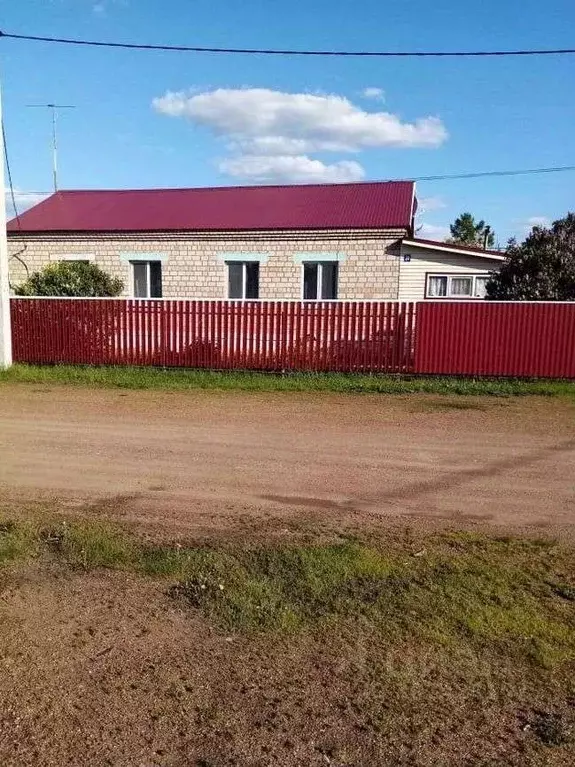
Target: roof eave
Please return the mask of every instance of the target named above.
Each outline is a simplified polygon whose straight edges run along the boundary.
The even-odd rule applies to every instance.
[[[466,256],[483,258],[498,261],[504,261],[506,256],[502,254],[496,254],[491,251],[487,251],[480,249],[475,250],[470,248],[460,248],[440,242],[432,243],[423,242],[405,237],[402,241],[402,245],[407,245],[411,247],[427,250],[438,250],[443,252]]]

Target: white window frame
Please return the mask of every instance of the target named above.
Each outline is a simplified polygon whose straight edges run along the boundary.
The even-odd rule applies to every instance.
[[[476,283],[478,278],[483,279],[491,277],[489,273],[434,273],[426,273],[425,290],[425,298],[436,300],[484,300],[484,298],[477,295]],[[463,278],[472,279],[472,289],[470,295],[453,294],[451,288],[453,279],[460,279]],[[432,296],[429,292],[429,286],[431,278],[447,278],[447,290],[445,296]]]
[[[130,261],[131,296],[135,298],[146,299],[152,299],[151,295],[151,286],[150,263],[160,263],[161,276],[162,280],[162,294],[163,292],[163,276],[162,269],[163,263],[158,259],[153,258],[147,259],[142,259],[138,258]],[[135,295],[135,271],[134,266],[145,264],[146,268],[146,291],[147,295],[143,297]]]
[[[490,277],[489,273],[484,275],[482,274],[478,274],[474,275],[473,290],[473,297],[480,300],[484,300],[486,296],[481,296],[477,295],[477,280],[482,279],[488,281]]]
[[[301,297],[302,301],[335,301],[339,300],[338,296],[339,292],[339,260],[333,259],[325,260],[307,259],[301,261]],[[336,264],[336,297],[332,299],[325,299],[317,295],[318,293],[321,294],[321,289],[323,282],[323,270],[324,264]],[[316,298],[313,299],[305,298],[305,266],[310,264],[318,267]]]
[[[233,258],[225,260],[226,275],[225,296],[225,300],[236,301],[256,301],[260,300],[260,287],[261,265],[262,261],[259,259],[253,259],[247,258],[243,260]],[[236,265],[239,264],[242,266],[242,298],[231,298],[229,295],[229,269],[232,264]],[[253,264],[258,263],[258,298],[246,298],[247,274],[247,264]]]

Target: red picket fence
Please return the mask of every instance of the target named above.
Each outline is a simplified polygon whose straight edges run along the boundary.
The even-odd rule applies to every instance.
[[[422,302],[417,305],[416,336],[414,369],[417,373],[446,375],[575,378],[575,303],[521,302],[476,302]]]
[[[187,301],[167,300],[14,298],[11,302],[13,333],[13,356],[15,361],[31,363],[60,363],[106,365],[148,365],[221,369],[246,369],[286,371],[353,371],[398,373],[413,371],[414,304],[385,302],[296,302],[240,301]]]
[[[183,301],[172,300],[12,298],[13,356],[15,361],[40,364],[145,365],[198,368],[285,371],[323,371],[566,378],[575,378],[575,303],[417,302],[347,302]]]

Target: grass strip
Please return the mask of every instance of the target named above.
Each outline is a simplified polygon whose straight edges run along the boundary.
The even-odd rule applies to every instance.
[[[285,374],[239,371],[220,372],[200,370],[183,370],[125,366],[99,367],[60,365],[52,366],[38,366],[18,364],[7,370],[0,371],[0,383],[19,383],[61,385],[74,385],[103,388],[141,390],[185,391],[202,389],[224,391],[231,390],[269,392],[317,392],[403,394],[422,393],[453,395],[485,395],[503,397],[536,395],[575,398],[575,382],[538,380],[492,379],[392,376],[328,373],[295,373]]]
[[[0,569],[40,557],[52,557],[69,568],[90,571],[102,568],[121,570],[165,581],[165,592],[180,603],[200,612],[225,632],[289,634],[335,627],[369,633],[388,646],[414,639],[442,649],[466,646],[493,651],[546,669],[575,660],[575,558],[573,550],[548,541],[459,533],[429,533],[417,541],[417,551],[412,541],[382,534],[371,540],[346,539],[321,544],[240,546],[236,543],[195,546],[159,546],[143,542],[120,527],[101,521],[57,521],[49,525],[6,519],[0,522]]]

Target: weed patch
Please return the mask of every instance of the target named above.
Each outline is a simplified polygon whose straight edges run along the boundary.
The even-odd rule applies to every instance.
[[[463,533],[445,533],[425,536],[414,550],[413,544],[383,535],[364,543],[358,540],[320,544],[244,547],[221,544],[217,547],[154,546],[140,541],[115,525],[90,521],[61,522],[40,528],[7,519],[0,522],[0,565],[43,555],[54,557],[70,568],[88,570],[103,568],[123,570],[168,581],[167,594],[197,610],[225,631],[252,633],[321,632],[339,627],[341,635],[360,630],[385,645],[414,641],[445,648],[468,647],[477,652],[492,651],[541,668],[549,668],[575,660],[575,613],[571,583],[575,575],[575,560],[572,551],[549,542]]]
[[[467,550],[460,542],[456,554],[449,554],[449,536],[435,536],[428,544],[426,558],[416,558],[396,549],[383,551],[356,543],[323,546],[266,548],[237,553],[233,565],[217,582],[207,574],[183,581],[170,593],[186,599],[193,607],[203,609],[228,630],[251,631],[316,630],[336,623],[368,627],[384,642],[420,640],[453,647],[468,643],[478,650],[489,648],[545,668],[575,659],[575,617],[558,594],[549,600],[544,580],[546,569],[557,554],[536,542],[492,541],[488,538],[472,540]]]
[[[575,602],[575,586],[570,585],[568,584],[560,583],[558,584],[552,584],[552,588],[554,593],[560,597],[566,600],[571,602]]]
[[[99,523],[67,525],[63,530],[60,547],[61,555],[66,562],[72,566],[89,570],[97,568],[111,568],[122,569],[131,568],[137,557],[138,546],[124,532],[111,525]]]
[[[571,742],[572,738],[571,728],[567,724],[561,714],[551,713],[544,711],[537,711],[530,725],[537,738],[546,746],[561,746]]]
[[[33,526],[28,524],[17,524],[9,519],[0,523],[0,567],[13,561],[20,560],[33,556],[36,552],[38,543]]]

